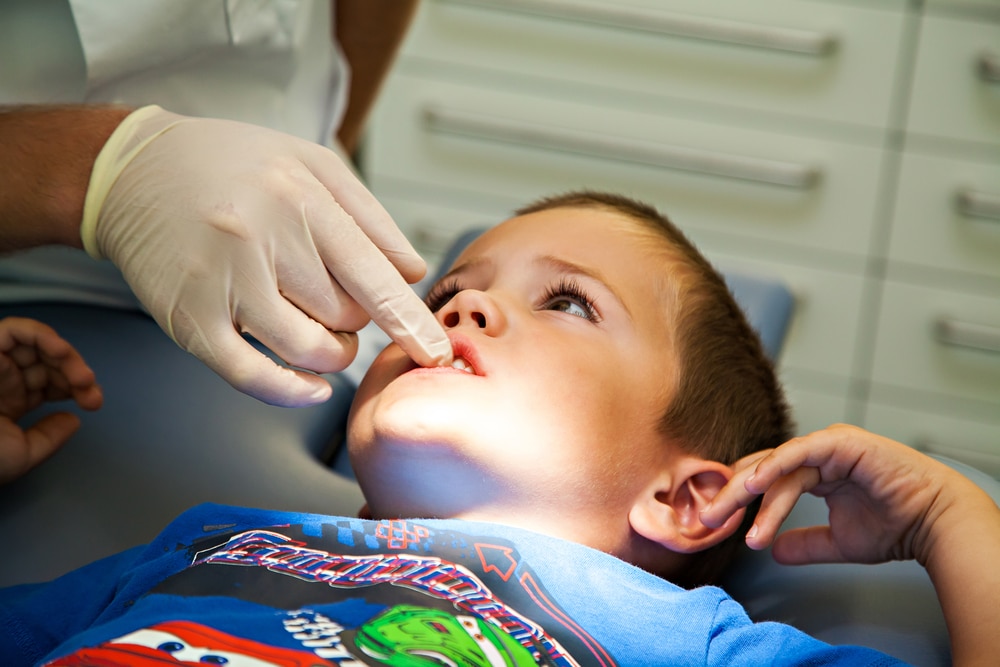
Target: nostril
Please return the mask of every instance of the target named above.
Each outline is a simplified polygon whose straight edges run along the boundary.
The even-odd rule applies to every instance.
[[[453,328],[458,325],[459,321],[459,316],[457,312],[451,312],[446,315],[443,319],[443,323],[445,327]]]
[[[472,317],[476,322],[479,328],[486,328],[486,319],[484,314],[476,312],[478,313],[472,313]]]

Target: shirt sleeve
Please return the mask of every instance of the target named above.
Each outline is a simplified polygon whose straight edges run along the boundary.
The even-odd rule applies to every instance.
[[[6,666],[33,665],[62,641],[90,625],[105,609],[116,594],[122,574],[131,568],[146,547],[139,546],[100,560],[46,583],[26,584],[0,589],[0,653]]]
[[[890,667],[907,664],[898,659],[866,647],[831,645],[821,641],[791,626],[770,622],[753,622],[737,602],[727,598],[720,603],[709,645],[706,665],[756,664],[788,667],[807,665],[811,666],[878,667]]]

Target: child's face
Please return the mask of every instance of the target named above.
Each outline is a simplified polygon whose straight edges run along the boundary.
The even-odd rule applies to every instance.
[[[349,424],[349,448],[356,473],[374,517],[457,517],[519,524],[595,545],[593,536],[620,529],[614,518],[669,455],[656,427],[677,383],[667,298],[658,286],[664,283],[665,243],[622,214],[587,208],[558,208],[514,218],[485,233],[466,250],[432,293],[440,305],[435,312],[451,338],[456,359],[462,358],[474,372],[453,368],[420,368],[393,343],[377,357],[359,388]]]

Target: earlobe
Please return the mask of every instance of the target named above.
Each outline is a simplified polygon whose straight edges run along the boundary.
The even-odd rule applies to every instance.
[[[707,549],[719,543],[734,533],[740,525],[744,511],[737,512],[718,528],[712,528],[703,524],[700,517],[701,512],[732,477],[733,472],[726,464],[692,457],[687,457],[658,476],[634,503],[628,516],[633,530],[647,539],[677,553],[693,553]]]

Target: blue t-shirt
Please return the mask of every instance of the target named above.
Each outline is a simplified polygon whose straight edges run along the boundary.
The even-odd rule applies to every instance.
[[[182,514],[148,546],[138,547],[72,572],[50,583],[19,586],[0,591],[0,652],[4,665],[223,665],[236,666],[406,665],[893,665],[899,661],[860,647],[832,647],[781,623],[753,623],[738,603],[714,586],[687,591],[604,553],[576,544],[511,527],[452,520],[403,520],[383,521],[205,505]]]

